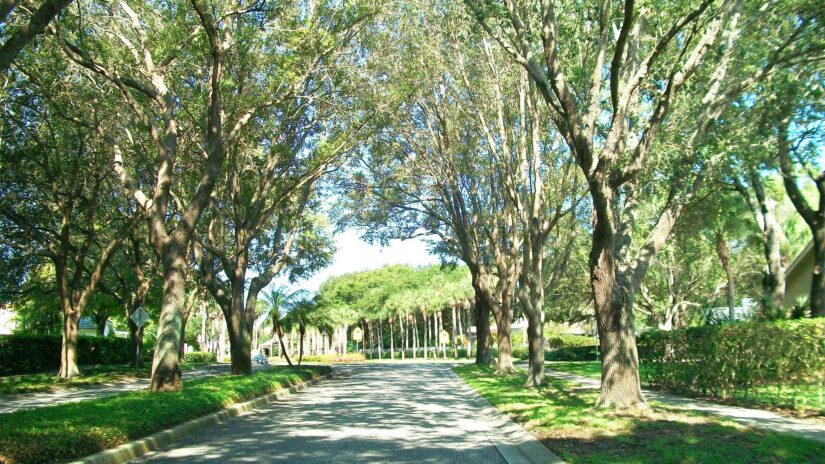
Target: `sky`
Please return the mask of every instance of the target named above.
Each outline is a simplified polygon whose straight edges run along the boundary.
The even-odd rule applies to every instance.
[[[369,244],[360,239],[358,230],[350,229],[339,233],[334,237],[337,250],[331,265],[309,278],[290,284],[283,277],[275,279],[274,286],[285,284],[294,289],[304,289],[315,293],[322,283],[331,277],[348,273],[378,268],[390,264],[405,264],[413,266],[436,264],[440,263],[439,258],[429,254],[426,241],[422,238],[406,240],[392,240],[387,247]]]

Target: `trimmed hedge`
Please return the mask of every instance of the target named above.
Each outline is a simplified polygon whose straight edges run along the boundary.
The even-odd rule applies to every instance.
[[[32,464],[68,462],[137,439],[236,403],[246,400],[329,373],[331,368],[324,366],[306,366],[295,368],[277,366],[258,371],[249,376],[221,375],[185,381],[183,391],[152,394],[149,390],[121,393],[90,400],[0,414],[0,461],[9,464],[28,463]]]
[[[563,334],[561,335],[548,338],[547,345],[550,348],[561,348],[584,347],[594,347],[599,345],[599,338],[580,335],[573,335]]]
[[[189,363],[213,363],[217,362],[215,354],[210,352],[197,352],[193,352],[185,353],[183,361]]]
[[[7,375],[31,373],[58,369],[60,364],[61,336],[57,335],[45,335],[15,334],[0,336],[0,375]],[[130,341],[124,338],[79,336],[77,350],[78,364],[119,364],[129,362],[130,358]]]
[[[802,385],[810,386],[821,393],[825,383],[825,319],[801,320],[773,322],[755,322],[715,325],[664,332],[658,331],[642,334],[637,340],[641,363],[641,373],[644,380],[653,386],[679,393],[690,393],[727,399],[731,397],[746,398],[756,396],[764,398],[766,394],[786,395],[799,390],[787,387]],[[780,402],[787,403],[787,397]]]

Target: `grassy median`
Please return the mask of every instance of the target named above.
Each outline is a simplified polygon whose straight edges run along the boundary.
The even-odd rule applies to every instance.
[[[593,409],[598,392],[577,388],[577,384],[550,378],[546,386],[538,389],[527,389],[523,387],[525,376],[519,375],[505,377],[493,375],[495,370],[474,365],[455,367],[455,372],[467,383],[498,408],[533,431],[544,444],[568,463],[718,463],[723,464],[746,463],[825,463],[825,445],[808,439],[743,427],[731,421],[654,403],[652,410],[619,412]]]
[[[246,376],[223,375],[186,381],[181,392],[153,394],[147,391],[124,393],[92,400],[21,411],[0,415],[0,461],[7,464],[64,462],[117,446],[192,419],[221,409],[234,403],[240,402],[328,373],[329,366],[308,366],[298,368],[274,367]]]

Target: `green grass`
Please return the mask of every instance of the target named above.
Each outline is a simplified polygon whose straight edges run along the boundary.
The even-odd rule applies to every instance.
[[[525,375],[496,376],[493,369],[471,365],[453,368],[467,383],[498,408],[533,431],[544,444],[568,463],[717,463],[724,464],[749,463],[825,463],[825,444],[794,436],[747,428],[732,422],[655,403],[651,410],[619,412],[593,409],[597,391],[576,389],[576,384],[549,378],[547,386],[536,389],[523,388]]]
[[[545,362],[545,368],[549,369],[597,379],[601,379],[601,365],[600,361],[574,361],[570,362]]]
[[[150,362],[142,370],[121,365],[100,365],[81,368],[81,375],[70,379],[61,379],[51,372],[0,377],[0,395],[52,391],[66,387],[104,384],[116,381],[134,380],[140,378],[148,378],[150,374]],[[209,363],[181,363],[181,369],[185,371],[206,365]]]
[[[816,385],[785,385],[781,386],[762,386],[723,400],[718,398],[710,397],[705,398],[711,401],[754,407],[770,408],[796,416],[820,416],[825,415],[825,393]],[[547,369],[559,371],[596,379],[600,379],[600,361],[584,361],[582,362],[549,362],[545,364]]]
[[[308,366],[299,368],[275,367],[247,376],[224,375],[185,381],[182,391],[172,393],[130,392],[82,402],[62,404],[38,409],[18,411],[0,415],[0,463],[49,463],[64,462],[117,446],[222,408],[329,372],[329,368],[324,366]]]

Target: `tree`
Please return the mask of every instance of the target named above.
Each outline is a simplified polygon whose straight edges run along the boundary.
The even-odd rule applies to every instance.
[[[5,0],[0,7],[0,24],[4,29],[4,34],[9,34],[0,48],[0,72],[5,71],[9,68],[22,50],[38,35],[42,34],[52,19],[70,4],[73,0],[45,0],[32,12],[28,18],[21,12],[28,11],[28,8],[20,8],[18,0]],[[9,16],[13,16],[10,22]]]
[[[651,10],[628,0],[620,7],[605,1],[593,6],[571,2],[542,1],[537,9],[532,2],[464,0],[479,24],[530,76],[544,100],[549,115],[586,179],[594,212],[589,268],[602,356],[602,389],[596,405],[607,407],[645,406],[640,387],[632,305],[633,297],[684,208],[704,182],[710,161],[700,151],[709,128],[732,99],[770,73],[780,63],[805,53],[794,47],[799,36],[811,29],[809,22],[778,8],[757,12],[758,6],[739,1],[674,2]],[[638,199],[640,174],[655,165],[651,160],[662,147],[657,141],[676,132],[674,113],[686,119],[679,130],[683,142],[670,159],[672,174],[677,172],[660,215],[635,251],[631,231]],[[770,43],[762,31],[767,20],[771,20],[779,40]],[[609,35],[614,16],[623,18],[615,36]],[[735,47],[743,36],[749,41],[749,47]]]
[[[4,112],[4,131],[0,162],[3,167],[0,188],[4,192],[0,204],[0,223],[3,247],[14,255],[28,255],[42,258],[51,262],[62,318],[62,338],[59,377],[68,378],[78,375],[77,356],[78,323],[95,292],[110,261],[134,222],[128,211],[109,208],[112,204],[123,204],[118,189],[112,184],[115,180],[107,169],[107,157],[83,118],[83,104],[74,105],[68,102],[84,94],[68,90],[66,84],[58,79],[52,80],[54,68],[38,67],[39,78],[29,77],[7,102],[9,111]],[[67,107],[78,111],[65,112]]]

